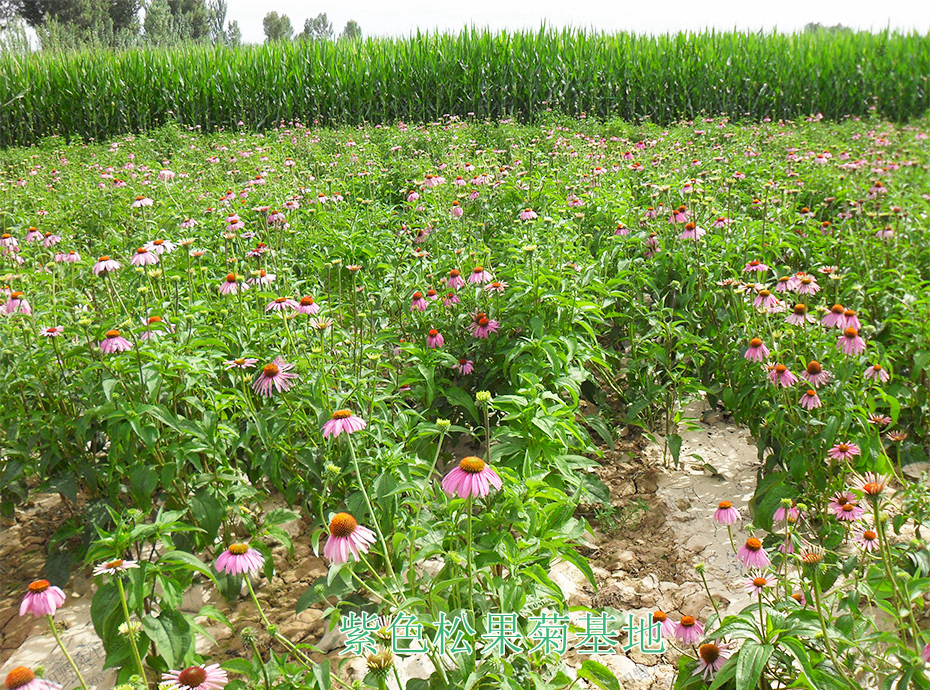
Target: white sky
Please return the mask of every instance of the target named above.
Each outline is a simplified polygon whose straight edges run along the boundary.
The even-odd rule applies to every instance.
[[[703,2],[682,0],[603,0],[578,4],[565,0],[396,0],[390,3],[379,0],[345,0],[313,3],[297,0],[228,0],[227,21],[237,19],[245,42],[257,43],[264,40],[262,19],[271,10],[288,16],[296,32],[301,31],[305,19],[324,11],[338,34],[351,18],[359,23],[365,36],[406,36],[415,30],[457,32],[467,26],[488,27],[494,30],[538,29],[544,20],[549,27],[596,28],[600,30],[658,34],[709,28],[721,30],[777,30],[785,32],[802,29],[809,21],[831,26],[839,23],[860,30],[896,29],[930,35],[930,2],[922,0],[728,0]]]

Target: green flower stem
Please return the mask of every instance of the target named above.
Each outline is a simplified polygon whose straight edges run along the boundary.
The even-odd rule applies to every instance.
[[[258,658],[261,664],[264,682],[266,690],[271,690],[271,685],[266,666],[263,658],[258,647],[254,637],[251,637],[250,643],[254,653]]]
[[[901,620],[899,602],[906,606],[914,640],[915,648],[919,655],[922,650],[920,643],[920,629],[913,615],[912,607],[908,598],[900,592],[897,581],[892,572],[891,567],[892,554],[887,543],[884,526],[882,521],[878,498],[871,499],[873,507],[875,523],[882,555],[882,561],[885,572],[894,592],[896,617],[899,621],[900,627],[904,628],[904,621]]]
[[[760,589],[758,594],[759,606],[759,611],[760,633],[761,641],[763,645],[767,644],[767,635],[764,616],[763,607],[762,594],[762,590]]]
[[[696,568],[701,577],[704,587],[713,606],[717,619],[718,627],[722,619],[717,604],[709,589],[708,583],[706,579],[705,568],[702,566]],[[729,524],[728,529],[729,531]]]
[[[843,678],[849,688],[859,688],[858,684],[848,677],[846,669],[839,663],[829,636],[821,602],[822,594],[819,579],[819,565],[814,565],[812,568],[812,576],[814,587],[814,597],[816,610],[824,640],[824,645],[834,667]]]
[[[371,516],[373,524],[384,549],[386,566],[391,579],[398,586],[398,590],[402,589],[397,581],[397,577],[393,569],[391,558],[390,550],[381,530],[379,521],[373,507],[360,471],[356,454],[354,449],[354,445],[351,438],[351,434],[347,434],[349,450],[358,482]]]
[[[126,600],[124,587],[121,578],[118,574],[115,578],[120,596],[120,600],[123,610],[127,626],[130,630],[130,634],[127,635],[130,645],[137,671],[139,675],[142,679],[146,679],[146,675],[136,643],[135,637],[131,633],[131,619],[130,614]]]
[[[281,644],[295,655],[308,669],[315,663],[304,654],[290,641],[277,633],[277,627],[269,622],[256,596],[249,577],[247,574],[244,578],[251,597],[259,613],[266,630],[274,640]]]
[[[375,596],[384,599],[388,599],[395,608],[399,610],[403,607],[397,600],[386,584],[369,562],[365,558],[361,551],[359,555],[364,564],[376,579],[383,589],[383,593],[376,592],[369,586],[350,568],[351,575],[356,579],[363,588]]]
[[[408,561],[410,586],[413,587],[415,580],[415,570],[413,564],[415,545],[418,529],[421,511],[424,501],[425,494],[427,489],[430,485],[431,478],[437,464],[445,436],[445,431],[440,431],[440,437],[437,443],[435,454],[421,492],[417,507],[413,529],[411,533]]]
[[[475,613],[473,595],[473,573],[472,550],[472,508],[473,494],[470,494],[466,500],[467,518],[467,540],[466,544],[468,588],[469,598],[469,606],[473,619],[475,619]]]
[[[58,632],[53,616],[49,614],[46,616],[49,622],[53,636],[54,636],[58,645],[66,657],[69,663],[76,674],[84,690],[88,690],[88,687],[81,673],[70,654],[63,643]]]

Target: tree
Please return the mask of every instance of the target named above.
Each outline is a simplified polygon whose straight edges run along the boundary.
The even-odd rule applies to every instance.
[[[229,22],[226,34],[225,43],[230,46],[239,46],[242,42],[242,34],[237,21],[234,20]]]
[[[352,41],[361,39],[362,35],[362,31],[360,25],[354,20],[349,20],[340,36],[340,40],[348,40]]]
[[[263,27],[267,42],[288,41],[292,39],[293,29],[288,15],[278,15],[277,12],[272,11],[265,16],[263,20]]]
[[[297,36],[297,40],[315,41],[332,40],[334,33],[333,25],[329,22],[326,13],[320,13],[314,18],[305,20],[303,31]]]

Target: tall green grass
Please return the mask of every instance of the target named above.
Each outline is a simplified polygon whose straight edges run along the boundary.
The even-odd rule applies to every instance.
[[[160,125],[174,117],[183,124],[209,130],[242,121],[253,127],[268,127],[281,120],[338,124],[400,120],[429,122],[446,114],[528,119],[544,109],[666,122],[712,114],[757,118],[793,118],[818,112],[829,118],[866,114],[872,106],[884,117],[899,121],[921,114],[930,104],[930,36],[894,33],[782,34],[708,33],[648,36],[543,30],[537,33],[493,33],[473,30],[454,35],[419,35],[405,39],[369,39],[361,42],[275,44],[234,48],[192,46],[180,48],[48,55],[7,56],[0,59],[0,145],[26,144],[51,134],[99,138]]]

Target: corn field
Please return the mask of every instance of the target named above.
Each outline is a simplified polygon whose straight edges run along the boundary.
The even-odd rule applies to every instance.
[[[545,30],[535,33],[493,33],[473,30],[454,35],[426,34],[403,39],[369,39],[364,41],[273,44],[235,48],[203,46],[111,52],[93,51],[61,55],[32,54],[0,57],[0,145],[28,144],[50,135],[102,139],[121,133],[144,130],[172,121],[209,131],[243,122],[249,127],[264,128],[286,119],[330,125],[393,121],[431,122],[445,115],[528,119],[545,110],[666,123],[708,114],[725,114],[732,118],[795,118],[820,112],[827,118],[866,114],[872,109],[889,120],[902,121],[923,113],[930,103],[930,37],[914,33],[762,34],[708,32],[659,37]]]

